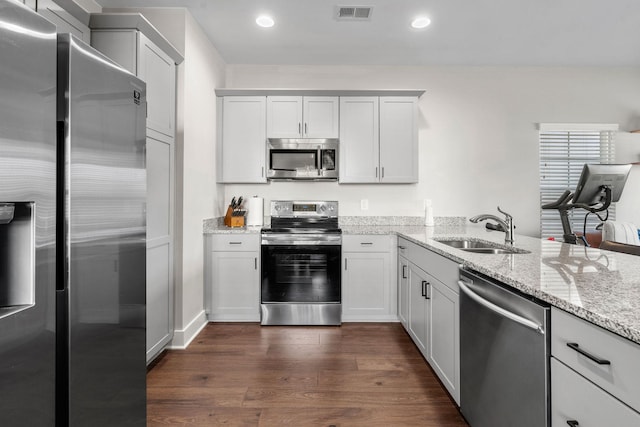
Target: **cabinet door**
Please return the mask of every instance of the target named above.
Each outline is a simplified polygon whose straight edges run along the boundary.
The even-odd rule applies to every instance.
[[[340,116],[339,173],[339,182],[344,183],[366,183],[379,182],[379,162],[378,97],[340,97]]]
[[[418,108],[417,97],[380,97],[380,164],[381,170],[380,181],[386,183],[418,183]]]
[[[338,97],[325,97],[320,96],[316,97],[303,97],[303,136],[306,138],[339,138],[339,104]]]
[[[409,301],[409,263],[405,257],[399,257],[398,262],[398,316],[401,323],[405,329],[408,329]]]
[[[151,129],[173,138],[175,133],[175,90],[176,82],[174,61],[143,34],[138,31],[138,76],[147,83],[147,128]]]
[[[127,29],[115,30],[110,29],[106,30],[93,30],[91,34],[91,46],[93,47],[133,74],[138,75],[138,35],[138,31],[133,29]]]
[[[596,427],[605,426],[628,427],[640,425],[640,415],[636,412],[568,367],[552,357],[551,362],[551,418],[552,426],[560,426],[573,425],[581,427]],[[573,420],[576,424],[568,424]]]
[[[266,98],[259,96],[227,96],[223,101],[222,139],[221,150],[219,154],[219,164],[222,171],[222,179],[218,182],[233,183],[266,183]]]
[[[303,135],[303,113],[302,97],[298,96],[268,96],[267,101],[267,138],[301,138]]]
[[[342,293],[343,299],[343,321],[387,320],[390,315],[389,253],[364,253],[345,253],[343,265]]]
[[[426,285],[429,280],[427,274],[413,264],[409,264],[409,332],[420,351],[427,357],[428,351],[427,347],[428,343],[427,337],[428,331],[427,327],[428,317],[428,301],[426,298]]]
[[[259,321],[259,311],[260,291],[258,257],[258,252],[215,252],[211,253],[211,300],[209,304],[209,320],[234,321]]]
[[[429,282],[430,305],[428,327],[428,334],[430,342],[427,359],[430,364],[455,401],[459,404],[459,296],[446,286],[432,277]]]
[[[91,40],[91,32],[88,26],[81,22],[52,0],[31,0],[22,2],[33,9],[36,9],[38,13],[57,26],[57,33],[70,33],[86,43],[89,44]]]
[[[174,292],[173,269],[173,214],[174,184],[173,180],[174,162],[174,138],[163,137],[158,139],[148,136],[146,148],[147,194],[147,362],[151,361],[173,338],[173,298]]]

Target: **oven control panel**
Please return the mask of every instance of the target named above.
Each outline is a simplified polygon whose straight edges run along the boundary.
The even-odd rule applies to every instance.
[[[272,217],[325,217],[338,218],[338,201],[280,201],[271,201],[271,206],[270,213]]]

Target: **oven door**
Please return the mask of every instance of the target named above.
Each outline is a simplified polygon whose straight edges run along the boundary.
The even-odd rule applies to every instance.
[[[304,241],[303,244],[262,244],[262,271],[261,300],[262,325],[333,325],[341,323],[341,244],[310,244]]]

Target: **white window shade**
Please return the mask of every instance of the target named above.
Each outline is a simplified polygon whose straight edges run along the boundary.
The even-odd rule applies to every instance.
[[[540,124],[539,132],[540,154],[540,205],[556,201],[565,190],[575,191],[584,163],[602,164],[615,163],[614,140],[618,126],[607,124]],[[563,232],[558,210],[541,210],[541,238],[555,237],[561,241]],[[583,223],[587,210],[577,209],[569,213],[574,232],[581,232],[583,228]],[[593,231],[600,222],[596,215],[589,215],[587,223],[587,231]],[[609,219],[615,219],[615,205],[612,204],[609,210]]]

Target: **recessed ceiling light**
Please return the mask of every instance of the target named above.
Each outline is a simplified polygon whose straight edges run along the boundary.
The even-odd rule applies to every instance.
[[[430,25],[431,21],[428,17],[418,17],[411,22],[411,25],[413,28],[420,29],[424,28]]]
[[[271,17],[264,15],[260,16],[256,19],[257,26],[258,25],[265,28],[269,28],[274,26],[274,21]]]

